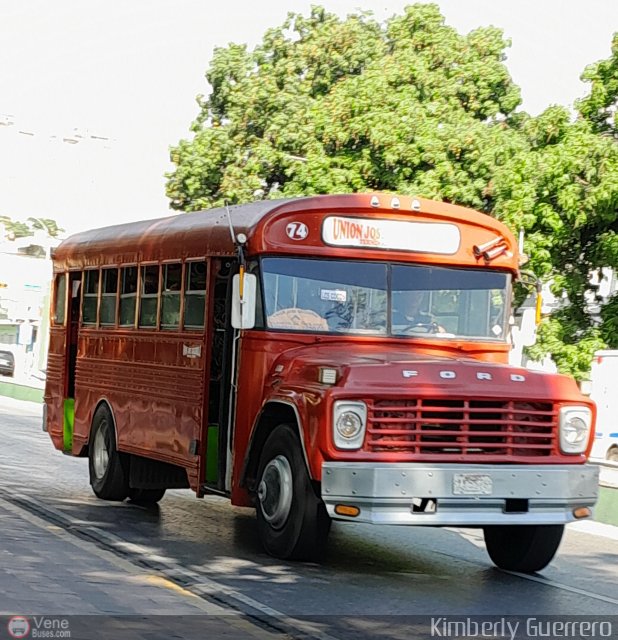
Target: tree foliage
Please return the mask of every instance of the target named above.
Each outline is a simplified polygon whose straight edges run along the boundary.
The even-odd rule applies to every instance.
[[[5,215],[0,215],[0,225],[3,225],[6,237],[11,240],[33,236],[36,231],[44,231],[48,237],[56,237],[65,230],[60,228],[54,220],[46,218],[40,218],[30,217],[25,221],[14,220],[10,217]]]
[[[190,211],[227,202],[243,202],[257,198],[366,190],[388,190],[448,199],[490,211],[491,199],[488,187],[496,164],[517,152],[519,141],[504,122],[520,102],[520,92],[512,82],[504,64],[505,40],[496,28],[477,29],[464,37],[448,26],[435,5],[413,5],[381,26],[363,12],[343,19],[316,7],[307,18],[292,13],[281,27],[269,30],[253,53],[236,44],[216,51],[207,75],[212,91],[208,99],[200,99],[200,112],[193,126],[194,139],[180,142],[171,152],[177,168],[169,177],[168,192],[174,208]]]
[[[604,345],[618,347],[618,299],[612,299],[595,315],[596,292],[589,275],[605,266],[618,268],[618,121],[618,38],[614,38],[611,58],[588,66],[581,77],[591,85],[590,94],[578,103],[576,119],[566,107],[552,106],[536,118],[518,110],[520,95],[504,64],[508,42],[495,27],[479,28],[463,36],[447,25],[436,5],[416,4],[381,25],[365,12],[342,19],[316,6],[308,16],[290,14],[282,26],[268,30],[255,50],[233,44],[216,50],[206,75],[212,93],[198,99],[199,113],[192,127],[193,139],[180,141],[170,152],[176,167],[168,176],[167,190],[173,208],[187,211],[266,198],[326,193],[380,190],[447,200],[474,207],[504,220],[515,232],[524,229],[531,270],[548,282],[565,304],[539,331],[539,342],[530,352],[539,358],[550,353],[562,370],[583,378],[594,350]]]
[[[581,77],[582,80],[591,84],[590,92],[588,96],[577,102],[578,111],[583,118],[592,124],[595,131],[611,135],[615,138],[618,137],[618,121],[617,117],[618,103],[618,33],[613,36],[610,59],[602,60],[588,66],[584,71]]]
[[[493,213],[514,229],[524,229],[526,233],[526,251],[531,258],[529,267],[539,276],[552,283],[553,293],[567,302],[540,331],[537,345],[529,352],[535,357],[551,355],[560,369],[581,378],[586,376],[594,349],[607,345],[618,348],[618,335],[612,336],[598,324],[598,317],[592,313],[601,301],[597,297],[597,286],[591,283],[591,275],[605,267],[618,268],[618,241],[616,237],[618,205],[618,147],[613,139],[595,133],[594,126],[583,118],[573,123],[566,108],[552,107],[536,118],[525,119],[520,128],[527,141],[528,148],[504,164],[495,173],[495,207]]]

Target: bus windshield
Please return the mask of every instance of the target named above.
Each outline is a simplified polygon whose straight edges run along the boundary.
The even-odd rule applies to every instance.
[[[321,260],[298,258],[267,257],[261,260],[264,327],[272,329],[404,337],[429,334],[433,337],[506,340],[510,290],[510,274],[491,270],[343,260]]]

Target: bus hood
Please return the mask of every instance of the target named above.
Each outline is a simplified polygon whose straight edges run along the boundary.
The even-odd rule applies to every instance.
[[[354,345],[353,354],[351,346],[321,344],[297,348],[282,354],[274,364],[271,372],[276,385],[296,389],[310,389],[322,396],[330,390],[333,396],[360,397],[366,396],[411,394],[425,396],[447,395],[453,397],[496,398],[513,398],[559,402],[578,402],[591,406],[592,402],[582,394],[574,380],[568,376],[533,371],[503,364],[487,363],[468,358],[439,357],[432,355],[411,353],[409,349],[380,347],[376,345]],[[325,369],[329,379],[335,382],[323,382]]]

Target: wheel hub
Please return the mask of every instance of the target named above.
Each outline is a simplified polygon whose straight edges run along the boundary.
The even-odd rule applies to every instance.
[[[101,479],[105,475],[109,462],[109,454],[102,429],[99,429],[95,437],[93,444],[93,461],[94,471],[97,479]]]
[[[285,456],[279,455],[270,461],[263,470],[257,493],[261,511],[265,520],[275,529],[282,528],[288,518],[291,508],[293,493],[292,471],[289,462]]]

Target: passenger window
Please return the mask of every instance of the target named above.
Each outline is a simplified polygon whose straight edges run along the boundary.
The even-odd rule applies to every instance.
[[[184,327],[188,329],[202,329],[204,326],[204,316],[206,293],[206,280],[207,270],[205,261],[187,262],[186,267],[185,308],[185,312]]]
[[[99,285],[99,270],[88,270],[84,272],[84,291],[82,311],[82,320],[84,325],[96,325],[97,317],[97,308]]]
[[[139,327],[145,327],[149,328],[156,327],[157,321],[157,313],[159,286],[159,265],[152,265],[141,267],[141,291],[140,300]]]
[[[120,326],[133,326],[135,322],[136,301],[137,293],[137,276],[138,272],[136,266],[121,268],[121,285],[120,308]]]
[[[106,326],[113,326],[116,322],[117,294],[118,286],[118,269],[102,269],[102,291],[100,311],[100,324]]]
[[[180,313],[180,299],[182,279],[182,266],[179,262],[178,264],[167,264],[163,266],[163,277],[161,311],[161,329],[176,329],[179,327]]]
[[[66,307],[66,275],[64,274],[56,275],[54,291],[55,289],[55,300],[53,322],[57,325],[63,325],[65,321]]]

